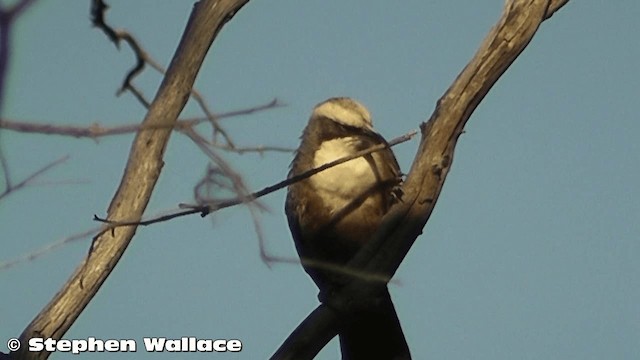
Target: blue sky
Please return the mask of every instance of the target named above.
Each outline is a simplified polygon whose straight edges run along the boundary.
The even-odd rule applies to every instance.
[[[459,141],[453,166],[431,219],[399,270],[391,291],[415,359],[634,359],[640,351],[640,201],[639,120],[635,110],[640,93],[638,22],[640,3],[630,0],[611,2],[586,0],[572,1],[541,27],[535,38],[475,111]],[[351,96],[367,104],[379,132],[389,139],[417,128],[472,55],[500,13],[504,1],[405,1],[400,5],[386,1],[250,1],[219,34],[195,83],[216,112],[247,108],[277,98],[288,106],[248,116],[224,120],[224,125],[239,145],[277,145],[295,148],[313,105],[331,96]],[[214,359],[267,359],[293,329],[317,304],[315,286],[298,265],[276,264],[270,269],[259,258],[257,240],[247,209],[236,206],[203,219],[194,216],[139,229],[124,258],[64,338],[141,338],[150,336],[242,339],[245,348],[240,354],[215,354]],[[138,123],[146,113],[131,95],[114,96],[134,58],[126,47],[119,51],[89,21],[89,2],[40,0],[16,24],[3,117],[18,120],[86,126],[96,123],[106,126]],[[67,153],[71,158],[27,188],[0,202],[1,261],[7,261],[95,225],[92,214],[104,215],[124,169],[133,135],[92,140],[2,132],[1,139],[14,182]],[[85,255],[91,242],[87,239],[0,272],[0,351],[6,351],[5,339],[18,335],[58,290]],[[110,2],[109,23],[130,30],[161,64],[169,63],[191,9],[191,2],[146,0]],[[173,134],[166,155],[166,163],[146,214],[151,216],[193,200],[193,187],[206,168],[206,157],[181,134]],[[292,155],[280,153],[262,155],[225,155],[256,190],[285,178]],[[269,211],[260,215],[269,253],[290,258],[296,256],[283,212],[283,190],[262,199]],[[175,358],[170,354],[139,353],[135,354],[84,354],[81,358]],[[414,141],[394,148],[402,167],[407,170],[418,144]],[[150,70],[136,81],[150,98],[162,79]],[[320,354],[320,359],[336,359],[338,351],[335,340]],[[182,115],[200,115],[197,107],[190,103]],[[211,358],[211,354],[187,354],[180,358]],[[53,354],[52,359],[69,358],[64,354]]]

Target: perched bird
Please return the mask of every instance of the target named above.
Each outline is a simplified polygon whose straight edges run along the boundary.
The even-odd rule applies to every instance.
[[[321,294],[333,291],[345,274],[337,273],[374,234],[391,205],[398,200],[401,174],[396,158],[389,147],[330,168],[289,186],[286,201],[285,210],[296,247],[305,269],[319,288]],[[291,166],[289,177],[299,175],[309,170],[387,141],[373,129],[370,113],[362,104],[350,98],[340,97],[326,100],[315,107],[301,137],[301,142]],[[374,308],[352,313],[343,321],[339,331],[342,356],[343,360],[378,359],[410,359],[409,350],[387,288],[376,300]]]

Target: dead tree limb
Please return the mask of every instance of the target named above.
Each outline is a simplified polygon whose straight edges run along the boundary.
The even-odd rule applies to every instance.
[[[421,233],[434,208],[452,163],[457,140],[470,116],[495,83],[530,42],[541,23],[562,7],[569,0],[507,0],[499,21],[491,30],[472,59],[437,103],[436,108],[429,120],[421,125],[421,142],[403,189],[403,201],[390,210],[373,239],[368,242],[347,265],[357,272],[363,271],[390,280],[416,239]],[[337,333],[338,321],[341,313],[346,313],[355,308],[366,306],[367,299],[375,299],[377,294],[387,283],[368,281],[354,277],[345,279],[346,285],[331,295],[302,322],[270,359],[312,359]]]
[[[249,0],[202,0],[195,5],[185,31],[167,72],[143,122],[143,126],[155,129],[148,131],[138,132],[132,146],[127,164],[120,184],[108,209],[108,219],[115,221],[139,221],[147,205],[163,165],[163,155],[175,122],[186,103],[197,74],[212,42],[221,29]],[[13,358],[28,359],[47,359],[50,352],[27,352],[29,338],[38,337],[60,339],[71,326],[114,268],[136,232],[137,226],[128,226],[105,232],[95,238],[92,250],[71,276],[64,286],[26,328],[20,336],[20,340],[24,345],[19,352],[10,354]]]

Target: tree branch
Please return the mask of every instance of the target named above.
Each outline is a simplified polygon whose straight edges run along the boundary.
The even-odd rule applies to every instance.
[[[11,268],[21,263],[35,260],[38,258],[59,248],[80,240],[83,240],[92,236],[102,230],[102,226],[88,230],[82,231],[64,238],[40,247],[21,256],[5,261],[0,261],[0,272]]]
[[[149,104],[144,95],[133,83],[134,78],[138,76],[143,71],[146,64],[149,64],[155,70],[164,75],[167,71],[145,51],[134,36],[124,30],[116,30],[106,23],[105,17],[108,6],[103,0],[93,0],[91,12],[94,25],[102,30],[118,48],[121,40],[125,40],[136,56],[136,63],[127,74],[120,89],[117,94],[119,95],[128,89],[144,106],[148,108]],[[221,134],[230,149],[235,147],[230,137],[224,128],[220,126],[215,115],[210,109],[200,92],[193,88],[191,88],[191,95],[199,105],[214,129],[214,139],[216,134]]]
[[[259,198],[274,192],[295,183],[310,177],[320,172],[343,163],[396,145],[408,141],[418,133],[414,131],[394,139],[386,144],[379,144],[314,168],[292,177],[281,181],[273,185],[268,186],[258,191],[242,196],[227,199],[215,200],[209,201],[203,204],[180,204],[180,207],[187,209],[175,213],[162,215],[151,219],[136,222],[120,221],[115,221],[104,219],[94,215],[94,220],[100,222],[109,224],[113,228],[125,226],[137,225],[146,226],[180,217],[196,214],[200,214],[204,217],[216,211],[241,204],[255,201]],[[236,193],[240,193],[238,189]]]
[[[195,5],[185,31],[164,79],[154,99],[142,125],[152,127],[158,126],[161,128],[137,133],[120,185],[108,209],[108,218],[117,221],[134,221],[140,219],[147,205],[163,165],[163,155],[175,122],[186,103],[197,74],[212,42],[225,23],[249,1],[247,0],[202,0]],[[31,337],[40,337],[60,339],[77,318],[116,265],[135,233],[137,226],[128,226],[98,235],[94,240],[93,250],[79,266],[64,286],[26,328],[20,336],[21,343],[26,344]],[[45,351],[37,353],[27,352],[28,346],[23,346],[19,352],[10,354],[15,358],[28,359],[45,359],[51,354]]]
[[[440,99],[428,122],[421,125],[422,139],[410,172],[403,188],[403,201],[393,207],[385,217],[381,226],[374,236],[347,265],[352,268],[390,279],[394,274],[416,239],[421,233],[432,212],[452,163],[456,143],[467,121],[477,106],[495,83],[529,43],[541,23],[564,5],[567,0],[508,0],[500,19],[487,36],[475,55]],[[296,330],[270,359],[312,359],[328,341],[326,334],[337,332],[338,314],[350,311],[353,307],[366,306],[366,299],[374,299],[385,283],[367,281],[360,278],[345,278],[346,285],[327,298]]]
[[[68,160],[69,156],[67,155],[48,164],[33,173],[15,185],[11,184],[8,177],[6,177],[6,189],[0,193],[0,201],[5,197],[11,193],[20,189],[24,187],[41,175],[46,172],[58,165]],[[5,163],[4,158],[0,152],[0,159],[2,162],[5,173],[8,174],[8,167]]]
[[[66,136],[78,138],[88,138],[96,140],[102,137],[118,135],[137,132],[143,130],[166,128],[170,126],[175,130],[180,131],[186,128],[194,127],[203,123],[209,121],[209,117],[195,117],[177,120],[174,124],[156,124],[152,125],[138,124],[130,124],[108,127],[97,124],[89,126],[57,125],[27,121],[18,121],[6,118],[0,118],[0,129],[4,129],[17,132],[24,133]],[[213,115],[217,120],[232,117],[252,114],[256,112],[274,109],[283,106],[276,98],[267,103],[243,109],[229,111]],[[229,150],[242,151],[236,149]]]

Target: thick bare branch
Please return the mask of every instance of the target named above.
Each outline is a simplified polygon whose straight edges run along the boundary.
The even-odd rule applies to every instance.
[[[421,125],[422,135],[421,143],[407,179],[403,187],[403,201],[393,208],[385,217],[383,223],[372,240],[360,251],[348,265],[356,270],[361,270],[390,279],[423,229],[433,210],[451,165],[457,140],[470,116],[486,94],[532,39],[540,24],[567,1],[531,0],[508,0],[501,18],[488,35],[473,58],[438,102],[435,110],[428,122]],[[338,317],[331,312],[346,312],[355,307],[366,306],[366,299],[375,299],[377,293],[385,284],[347,277],[343,288],[333,294],[301,324],[274,355],[271,359],[311,359],[328,341],[326,334],[334,334]],[[325,341],[320,347],[318,341]],[[303,338],[296,335],[304,334]]]
[[[128,162],[119,187],[108,209],[108,219],[116,221],[139,221],[147,205],[163,165],[163,155],[175,122],[187,101],[198,71],[213,40],[224,25],[249,0],[202,0],[195,5],[183,36],[165,77],[146,115],[143,125],[153,127],[158,125],[162,128],[138,133],[133,143]],[[26,344],[31,337],[49,337],[59,340],[70,327],[113,269],[126,249],[136,230],[137,226],[129,226],[102,233],[94,239],[93,250],[81,264],[63,287],[27,327],[20,336],[21,341]],[[51,354],[47,352],[29,353],[26,346],[18,353],[12,353],[13,357],[24,359],[45,359]]]

